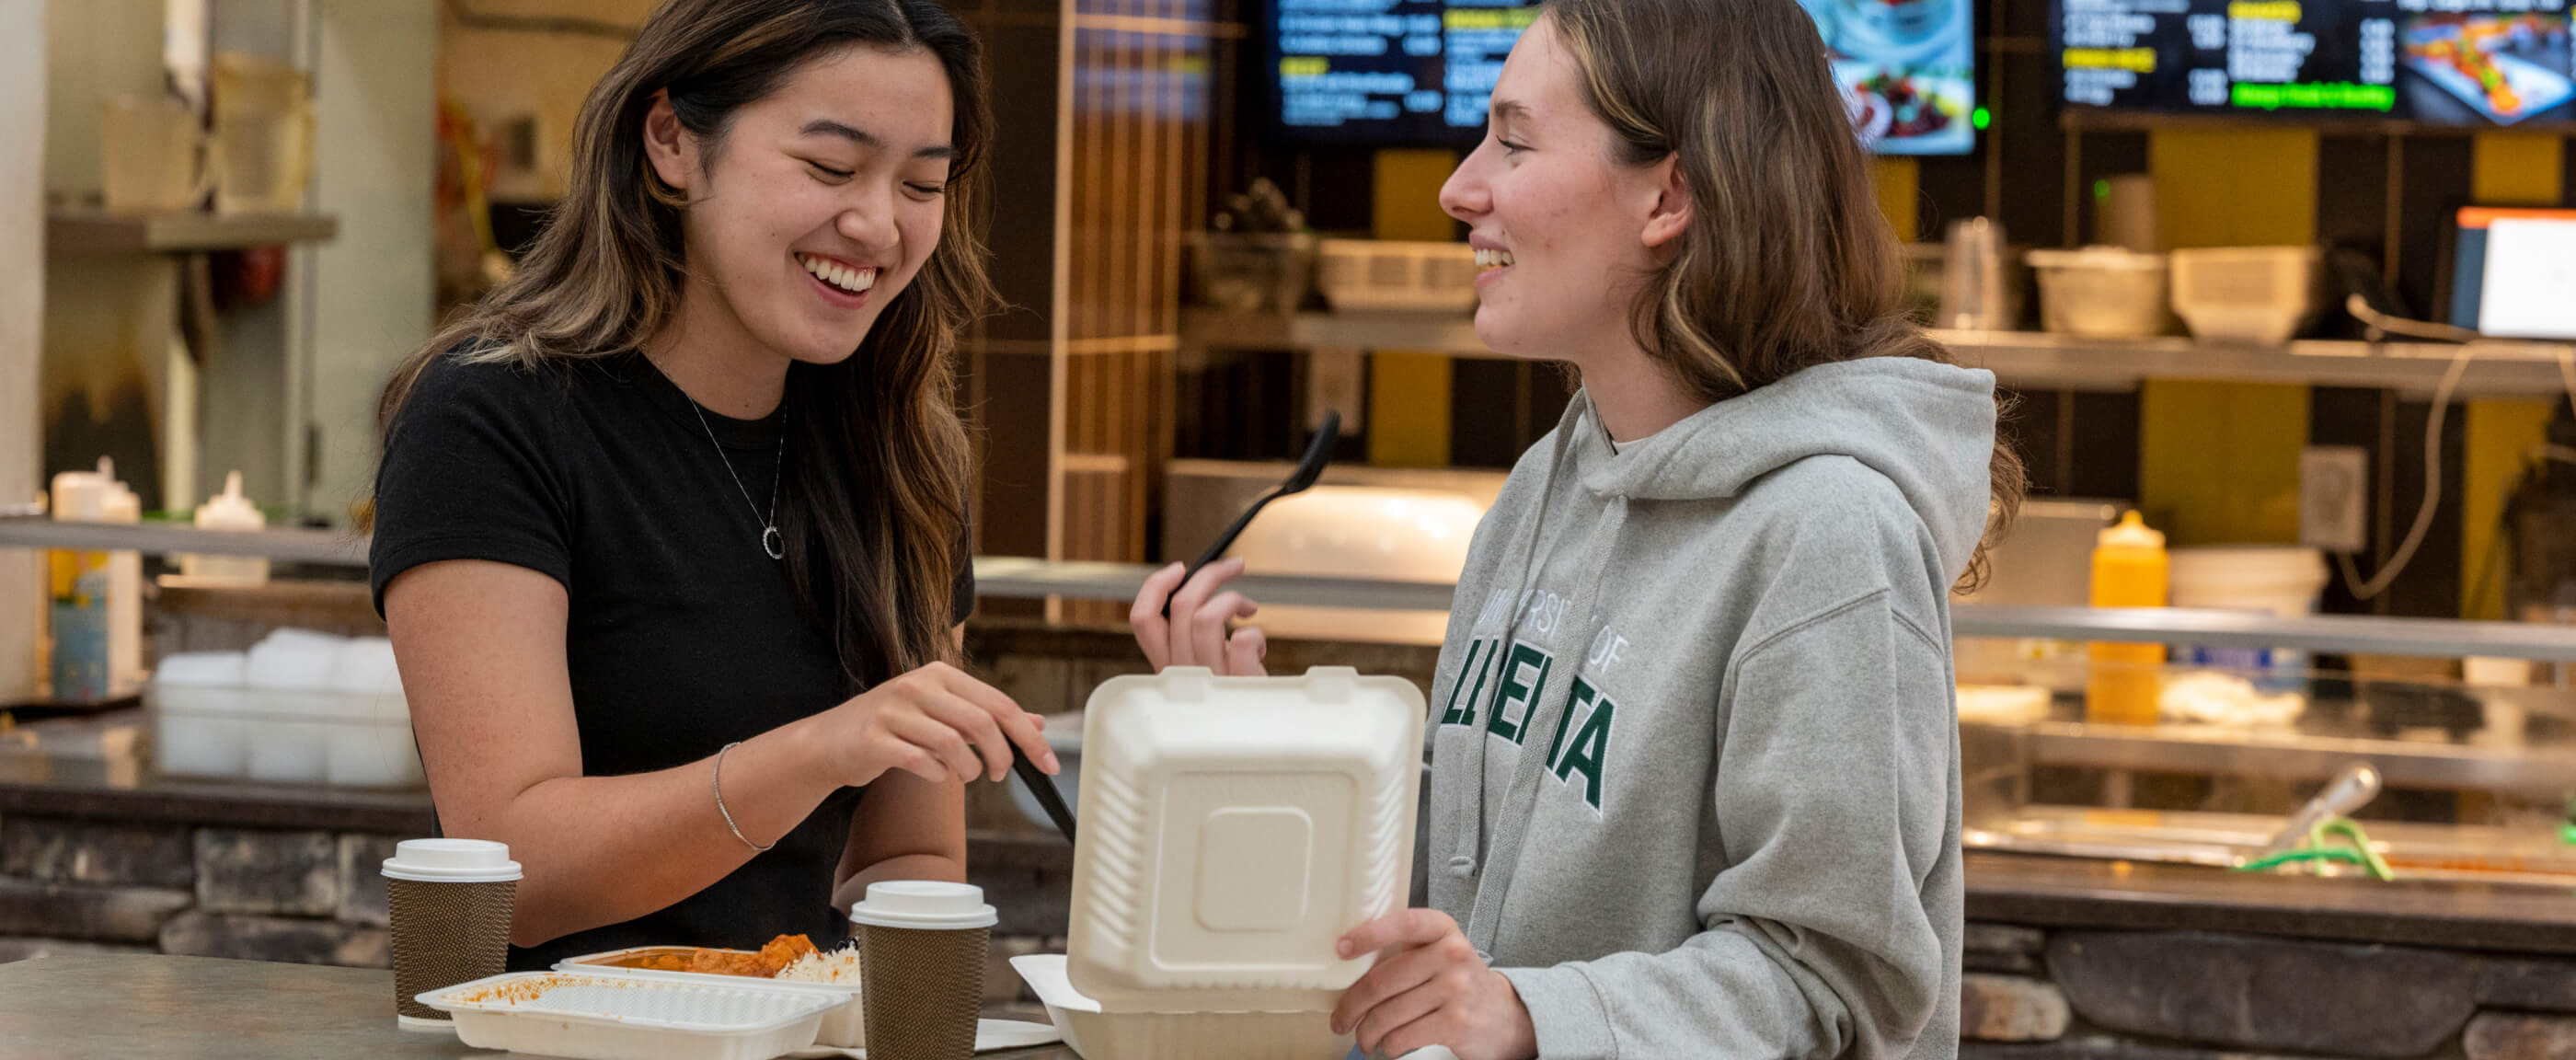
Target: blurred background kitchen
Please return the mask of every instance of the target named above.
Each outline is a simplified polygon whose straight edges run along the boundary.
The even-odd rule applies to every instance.
[[[2005,386],[2034,493],[1985,590],[1957,610],[1961,737],[1971,797],[1966,1052],[1992,1056],[2560,1056],[2576,1040],[2576,163],[2576,88],[2565,0],[2309,0],[1810,0],[1907,254],[1921,319]],[[651,0],[6,0],[1,10],[0,230],[0,959],[109,948],[372,965],[387,959],[379,860],[430,821],[402,697],[361,570],[381,382],[441,317],[504,277],[564,186],[572,118]],[[979,324],[963,352],[960,396],[979,446],[977,666],[1029,708],[1060,713],[1068,760],[1090,688],[1141,665],[1122,623],[1141,565],[1193,557],[1339,414],[1323,485],[1271,507],[1243,538],[1279,670],[1331,663],[1428,679],[1466,541],[1516,455],[1554,425],[1569,391],[1558,369],[1491,358],[1471,330],[1473,259],[1435,192],[1480,131],[1485,89],[1531,9],[1494,0],[961,0],[988,45],[1001,127],[990,243],[1007,308]],[[972,805],[976,875],[1003,911],[996,961],[1062,934],[1069,849],[1003,788]]]

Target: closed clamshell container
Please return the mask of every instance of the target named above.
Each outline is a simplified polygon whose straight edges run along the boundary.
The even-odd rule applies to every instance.
[[[1067,969],[1070,985],[1109,1013],[1325,1013],[1375,958],[1341,959],[1334,945],[1350,928],[1403,907],[1409,892],[1425,710],[1421,690],[1401,677],[1363,677],[1350,668],[1318,668],[1296,677],[1216,677],[1204,668],[1176,667],[1155,676],[1116,677],[1094,691],[1086,710],[1084,792],[1079,811]]]

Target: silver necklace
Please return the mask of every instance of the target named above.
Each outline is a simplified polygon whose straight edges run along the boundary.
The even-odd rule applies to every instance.
[[[775,523],[775,508],[780,471],[783,467],[783,452],[784,434],[782,429],[777,459],[773,466],[773,480],[768,513],[763,515],[759,505],[753,501],[712,430],[701,409],[693,399],[688,402],[701,423],[725,468],[757,520],[761,522],[763,529],[761,540],[763,550],[772,560],[783,560],[786,553],[783,534]]]

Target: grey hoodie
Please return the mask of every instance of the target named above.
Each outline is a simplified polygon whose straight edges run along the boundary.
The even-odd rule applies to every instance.
[[[1952,1057],[1956,1054],[1962,905],[1959,778],[1947,590],[1969,561],[1986,521],[1995,407],[1990,373],[1913,359],[1872,358],[1805,369],[1615,451],[1587,397],[1578,394],[1555,431],[1525,454],[1475,535],[1433,685],[1433,767],[1426,840],[1428,897],[1518,989],[1546,1058]]]

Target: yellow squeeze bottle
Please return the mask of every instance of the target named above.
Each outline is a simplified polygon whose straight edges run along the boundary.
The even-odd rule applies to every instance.
[[[2095,607],[2163,607],[2168,603],[2168,561],[2163,534],[2144,525],[2138,511],[2125,512],[2118,525],[2100,530],[2091,559],[2090,604]],[[2090,665],[2086,693],[2086,721],[2105,724],[2152,725],[2158,720],[2162,665],[2166,657],[2165,645],[2097,642],[2089,646]]]

